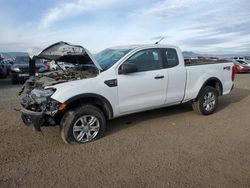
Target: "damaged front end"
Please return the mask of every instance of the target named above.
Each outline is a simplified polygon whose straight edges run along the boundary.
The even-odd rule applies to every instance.
[[[47,48],[37,55],[31,58],[38,58],[43,59],[63,62],[67,62],[75,65],[74,67],[64,70],[63,69],[58,71],[43,73],[29,78],[25,83],[19,94],[23,96],[21,103],[22,107],[21,112],[21,117],[24,123],[31,128],[36,131],[41,131],[41,126],[54,126],[58,124],[60,120],[61,116],[65,109],[65,105],[51,98],[56,90],[52,86],[58,84],[71,81],[85,79],[97,76],[101,70],[98,66],[93,58],[86,49],[80,46],[71,45],[67,43],[63,42],[59,42]]]
[[[21,111],[22,113],[21,117],[22,117],[23,122],[34,130],[37,131],[41,131],[40,127],[42,126],[51,125],[56,125],[56,123],[54,119],[53,118],[56,113],[57,113],[60,106],[60,103],[52,99],[51,98],[51,97],[55,91],[52,89],[33,89],[31,92],[26,94],[22,99],[21,105],[23,107]]]

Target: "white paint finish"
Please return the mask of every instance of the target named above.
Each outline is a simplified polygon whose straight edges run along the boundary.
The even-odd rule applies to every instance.
[[[231,63],[219,63],[217,64],[200,65],[194,66],[188,66],[186,67],[187,71],[187,81],[185,97],[184,101],[192,100],[192,99],[196,98],[197,95],[202,86],[208,79],[212,78],[216,78],[220,80],[222,84],[223,88],[223,94],[225,94],[229,93],[233,85],[231,78],[232,73],[232,68],[233,64]],[[225,70],[222,68],[227,66],[231,66],[231,70]]]
[[[227,63],[203,65],[191,66],[185,67],[183,57],[181,51],[178,47],[165,45],[141,45],[135,48],[129,53],[109,69],[101,73],[97,76],[93,78],[73,81],[52,86],[57,89],[52,98],[62,103],[77,95],[88,93],[101,95],[109,101],[113,109],[114,114],[114,118],[123,115],[170,105],[188,101],[194,99],[197,95],[205,81],[212,77],[218,78],[221,82],[223,86],[223,94],[228,94],[231,90],[233,83],[231,80],[231,74],[232,70],[223,70],[223,67],[228,66],[232,67],[234,63]],[[144,49],[149,49],[151,48],[174,48],[177,52],[179,60],[179,65],[175,67],[171,68],[137,73],[133,73],[129,75],[118,75],[118,67],[131,56],[137,52]],[[112,79],[117,79],[118,83],[118,87],[109,87],[103,82],[106,80],[110,80]],[[153,78],[158,75],[164,75],[164,79],[157,80]]]
[[[167,93],[166,97],[165,104],[175,104],[180,103],[183,99],[185,93],[186,77],[186,68],[182,65],[178,64],[180,65],[172,68],[169,68],[168,70],[168,74]]]
[[[117,87],[108,87],[104,82],[106,79],[107,81],[106,76],[110,79],[112,79],[112,77],[111,77],[105,74],[100,74],[96,77],[87,79],[73,81],[52,86],[52,87],[56,89],[56,91],[52,96],[52,98],[62,103],[66,102],[69,99],[75,96],[83,94],[96,94],[102,96],[107,99],[110,103],[112,107],[114,112],[114,116],[118,116],[119,114],[118,102],[117,97]],[[113,77],[114,80],[116,78],[114,77]]]
[[[164,68],[160,70],[149,71],[143,72],[133,73],[126,75],[117,75],[118,85],[118,93],[119,105],[120,113],[122,114],[136,111],[149,108],[156,106],[160,106],[164,104],[166,96],[167,78],[167,72]],[[156,76],[164,76],[164,79],[155,79]]]

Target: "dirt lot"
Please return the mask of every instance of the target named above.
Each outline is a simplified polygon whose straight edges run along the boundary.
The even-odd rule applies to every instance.
[[[241,187],[250,187],[250,74],[244,74],[236,76],[236,86],[231,94],[221,98],[217,113],[210,116],[201,116],[194,113],[189,104],[141,113],[117,119],[109,122],[108,130],[105,137],[89,144],[72,146],[64,144],[59,136],[59,127],[43,129],[43,134],[35,134],[28,128],[23,125],[20,118],[20,113],[13,110],[19,103],[16,93],[21,86],[11,86],[9,80],[0,80],[0,187],[111,187]]]

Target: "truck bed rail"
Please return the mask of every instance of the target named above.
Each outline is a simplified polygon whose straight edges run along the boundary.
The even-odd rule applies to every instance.
[[[213,64],[224,63],[228,63],[231,61],[222,59],[217,60],[205,59],[186,59],[184,60],[185,62],[185,66],[189,66],[202,65]]]

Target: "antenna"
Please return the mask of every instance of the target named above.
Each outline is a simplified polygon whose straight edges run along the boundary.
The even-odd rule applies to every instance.
[[[150,39],[153,40],[158,40],[153,44],[158,44],[163,40],[166,38],[167,38],[167,36],[161,35],[159,36],[157,36]]]
[[[156,42],[155,43],[155,44],[159,44],[160,42],[166,38],[167,37],[162,36],[164,37],[160,37],[158,41]]]

